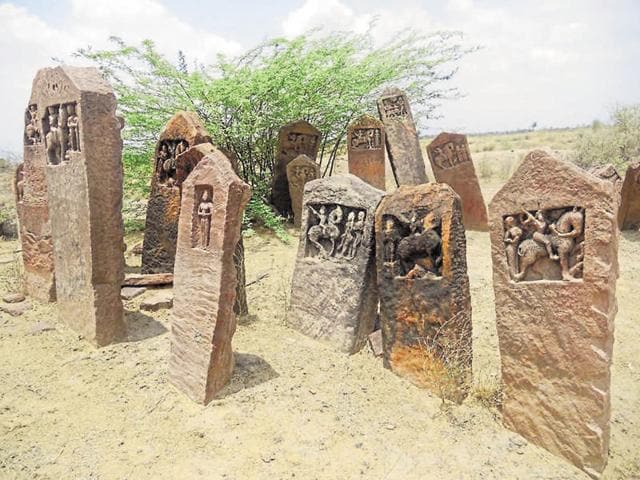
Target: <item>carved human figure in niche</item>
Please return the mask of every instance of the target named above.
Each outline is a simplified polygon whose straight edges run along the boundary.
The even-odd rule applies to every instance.
[[[174,154],[174,158],[176,158],[187,150],[188,147],[187,144],[184,140],[180,140],[177,145],[176,145]]]
[[[512,216],[508,216],[505,220],[505,233],[504,237],[505,247],[508,264],[512,277],[515,278],[518,274],[518,245],[523,234],[522,229],[516,225],[516,219]]]
[[[523,209],[523,211],[526,217],[523,221],[524,226],[525,225],[533,224],[535,231],[532,237],[534,240],[544,246],[549,256],[552,260],[557,260],[560,258],[553,252],[551,240],[547,234],[548,224],[546,219],[542,211],[538,210],[534,216],[530,213]]]
[[[396,250],[398,241],[402,238],[396,227],[394,220],[390,216],[385,221],[383,235],[383,256],[385,263],[392,263],[396,261]]]
[[[447,169],[453,166],[450,159],[443,150],[444,149],[439,146],[434,148],[434,161],[440,168]]]
[[[30,145],[34,145],[40,142],[40,131],[37,124],[37,106],[34,104],[28,106],[28,119],[26,119],[25,131],[26,143]]]
[[[66,106],[67,114],[68,140],[68,149],[71,151],[80,151],[79,144],[79,132],[78,128],[79,122],[78,117],[75,110],[75,105],[71,103]]]
[[[60,164],[62,160],[62,132],[59,123],[59,113],[56,107],[48,107],[48,116],[49,130],[45,137],[46,143],[47,155],[49,164],[56,165]]]
[[[348,258],[353,259],[357,253],[358,248],[362,242],[364,234],[365,220],[365,215],[366,215],[364,211],[359,211],[355,222],[353,226],[353,230],[354,240],[353,240]]]
[[[169,151],[168,145],[166,143],[162,143],[159,151],[156,163],[156,171],[160,174],[164,174],[164,166],[166,161],[169,160],[171,155]]]
[[[363,128],[359,129],[354,129],[351,135],[351,147],[355,149],[376,149],[381,147],[381,136],[380,129],[372,128]]]
[[[584,246],[577,241],[584,234],[584,212],[576,206],[569,211],[565,211],[554,224],[549,225],[550,234],[542,234],[540,224],[545,216],[540,212],[536,213],[535,230],[531,238],[524,239],[518,246],[519,266],[519,272],[515,277],[516,281],[524,279],[529,268],[533,266],[538,260],[547,257],[554,261],[559,261],[562,280],[577,280],[577,275],[581,273],[584,254]],[[557,255],[552,256],[547,246],[547,242],[556,249]],[[576,259],[574,265],[570,266],[570,259],[573,255]],[[523,225],[530,223],[526,219],[522,221]],[[527,212],[527,219],[531,214]]]
[[[394,118],[403,117],[407,116],[407,111],[405,102],[403,96],[396,96],[398,97],[387,98],[383,99],[383,103],[385,111],[385,116],[388,118]]]
[[[351,249],[355,240],[354,232],[355,216],[355,212],[351,211],[347,216],[347,219],[344,227],[344,231],[340,238],[338,245],[338,251],[341,256],[346,257],[350,257]]]
[[[440,269],[442,261],[441,250],[441,239],[440,235],[436,230],[439,223],[432,211],[428,213],[418,225],[417,216],[414,211],[410,225],[411,234],[400,241],[397,248],[397,254],[403,271],[407,278],[418,278],[426,276],[439,276]]]
[[[16,185],[15,183],[17,202],[21,202],[24,196],[24,168],[23,164],[18,166],[16,173]]]
[[[307,183],[307,182],[316,178],[316,174],[315,170],[311,167],[305,166],[298,166],[293,169],[293,177],[291,180],[293,184],[297,185],[302,186]]]
[[[324,258],[333,256],[336,249],[336,241],[340,236],[340,232],[339,225],[342,221],[343,213],[342,209],[338,204],[327,216],[325,207],[321,206],[318,212],[313,207],[309,206],[310,211],[319,219],[319,224],[311,226],[308,231],[307,236],[309,240],[318,250],[320,256]],[[330,246],[328,250],[322,245],[321,240],[327,240]]]
[[[199,204],[197,212],[199,221],[199,246],[204,249],[208,248],[210,241],[211,220],[214,206],[209,197],[209,193],[206,189],[202,194],[200,203]]]

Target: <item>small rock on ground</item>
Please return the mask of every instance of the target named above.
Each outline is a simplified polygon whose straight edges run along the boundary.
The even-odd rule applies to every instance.
[[[6,303],[17,303],[22,302],[25,300],[25,296],[21,293],[9,293],[3,297],[3,301]]]
[[[45,322],[37,322],[30,330],[29,334],[31,335],[35,335],[44,332],[48,331],[55,330],[55,328],[47,323]]]
[[[377,357],[383,356],[382,334],[381,330],[376,330],[370,334],[368,338],[370,347],[373,353]]]
[[[165,292],[158,292],[145,299],[141,304],[140,307],[141,310],[152,311],[157,311],[161,309],[165,309],[172,308],[173,302],[173,295],[171,291]]]
[[[31,304],[27,302],[19,302],[21,303],[16,303],[0,304],[0,311],[1,311],[15,317],[19,316],[23,314],[27,311],[31,309]]]
[[[146,291],[147,289],[144,287],[123,287],[121,290],[121,298],[124,300],[130,300],[140,295]]]

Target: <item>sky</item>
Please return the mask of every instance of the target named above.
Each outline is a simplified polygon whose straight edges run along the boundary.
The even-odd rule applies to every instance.
[[[562,127],[588,124],[597,119],[606,121],[615,105],[640,103],[640,0],[393,0],[276,0],[272,1],[124,0],[0,0],[0,87],[4,105],[0,117],[0,150],[21,151],[24,108],[29,98],[32,79],[39,68],[56,65],[56,58],[73,65],[80,63],[71,53],[82,47],[104,48],[110,35],[118,36],[131,44],[149,38],[155,41],[158,49],[173,60],[180,49],[190,58],[208,64],[218,52],[234,56],[272,36],[292,37],[311,29],[364,31],[373,19],[377,19],[372,35],[375,43],[382,43],[397,31],[410,29],[424,33],[440,30],[463,31],[465,44],[483,47],[462,59],[457,74],[450,84],[464,93],[461,98],[444,102],[437,112],[440,117],[421,126],[424,132],[452,131],[473,133],[521,129],[537,123],[538,127]]]

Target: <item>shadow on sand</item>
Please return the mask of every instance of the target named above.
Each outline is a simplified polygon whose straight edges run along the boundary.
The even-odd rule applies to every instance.
[[[136,342],[162,335],[168,331],[166,327],[150,316],[138,311],[125,310],[125,320],[127,324],[127,337],[123,342]]]
[[[252,354],[235,352],[235,365],[232,377],[229,383],[215,398],[220,399],[227,397],[243,390],[248,389],[278,377],[279,375],[265,360],[258,356]]]

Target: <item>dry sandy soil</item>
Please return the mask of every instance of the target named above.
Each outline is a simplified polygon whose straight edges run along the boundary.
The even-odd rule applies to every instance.
[[[233,341],[237,365],[232,381],[220,397],[205,408],[193,403],[166,382],[171,311],[150,314],[137,309],[142,297],[126,303],[129,336],[126,341],[98,350],[88,345],[58,320],[53,306],[37,305],[23,317],[0,316],[0,478],[163,479],[353,479],[587,479],[584,473],[502,427],[495,401],[499,380],[499,355],[496,335],[488,233],[467,233],[474,327],[474,394],[460,406],[443,405],[441,401],[384,369],[368,348],[352,356],[342,355],[286,327],[285,316],[297,242],[296,232],[291,229],[292,241],[286,245],[268,234],[258,233],[246,239],[247,280],[263,279],[247,287],[252,316],[239,325]],[[611,452],[604,479],[640,479],[640,313],[637,290],[640,279],[640,233],[626,233],[621,237],[616,338],[613,363]],[[16,242],[0,242],[0,290],[15,289]],[[487,198],[499,188],[501,180],[482,182]],[[128,265],[139,263],[139,257],[128,256]],[[131,246],[139,237],[127,239]]]

